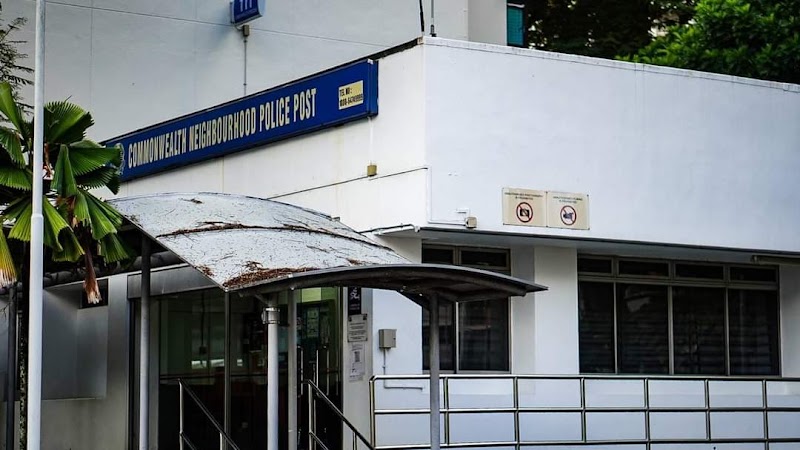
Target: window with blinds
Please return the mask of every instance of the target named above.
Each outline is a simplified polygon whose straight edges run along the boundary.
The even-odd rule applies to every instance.
[[[775,267],[714,264],[588,256],[580,256],[578,260],[579,284],[579,333],[580,369],[582,373],[709,375],[776,375],[780,372],[779,348],[778,281]]]
[[[509,308],[507,300],[472,301],[458,305],[440,304],[440,369],[447,371],[509,371]],[[422,262],[426,263],[458,265],[510,274],[510,256],[508,250],[496,249],[434,246],[424,246],[422,250]],[[429,343],[429,312],[423,308],[422,316],[423,368],[428,371],[429,365],[427,358]]]

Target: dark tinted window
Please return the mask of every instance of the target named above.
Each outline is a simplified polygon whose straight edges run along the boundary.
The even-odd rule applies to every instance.
[[[580,371],[584,373],[611,373],[615,372],[614,349],[614,283],[580,282],[578,291],[579,309],[579,337]]]
[[[459,354],[460,370],[491,371],[505,371],[509,370],[508,357],[508,300],[491,300],[487,301],[469,302],[459,305]]]
[[[617,283],[618,349],[619,373],[654,374],[669,373],[669,352],[667,290],[667,286],[660,286]]]
[[[732,375],[777,375],[779,369],[778,330],[777,291],[768,291],[729,289],[730,366]]]
[[[626,275],[643,276],[666,277],[669,275],[669,264],[665,262],[642,261],[630,260],[619,260],[619,275]]]
[[[588,273],[611,274],[612,270],[612,261],[608,259],[582,258],[578,258],[578,272],[584,273]]]
[[[450,304],[440,304],[440,366],[441,370],[509,371],[509,360],[508,299],[487,301],[477,301],[460,304],[457,308]],[[479,268],[505,273],[510,272],[508,251],[498,250],[468,249],[457,247],[422,247],[422,259],[423,263],[454,264]],[[428,359],[430,318],[427,310],[423,309],[422,317],[423,365],[424,370],[429,370],[429,363]],[[460,330],[456,336],[456,322]],[[456,342],[460,352],[456,355]]]
[[[731,281],[771,282],[777,281],[777,271],[772,268],[735,267],[730,267],[730,275]]]
[[[674,374],[726,374],[725,354],[725,292],[723,288],[673,287],[673,336]]]
[[[439,315],[440,325],[439,329],[440,353],[440,369],[451,371],[455,369],[455,311],[452,303],[441,302],[439,305]],[[422,308],[422,334],[423,370],[429,370],[429,341],[430,315],[428,309]]]
[[[473,250],[461,250],[461,265],[467,266],[493,268],[506,268],[508,265],[507,252],[497,252]]]
[[[423,247],[422,252],[422,263],[441,264],[446,264],[450,265],[454,264],[454,251],[451,249],[431,248]]]
[[[675,268],[676,276],[681,278],[702,279],[715,279],[722,280],[724,277],[724,273],[723,266],[717,265],[680,264],[676,264]]]

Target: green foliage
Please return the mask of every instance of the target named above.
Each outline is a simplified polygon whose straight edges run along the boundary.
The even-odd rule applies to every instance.
[[[692,24],[670,27],[665,35],[658,38],[634,55],[624,58],[631,61],[699,70],[755,78],[794,83],[800,83],[800,0],[699,0]]]
[[[119,187],[120,148],[106,148],[86,139],[86,131],[93,123],[91,115],[78,106],[67,102],[52,102],[44,106],[44,168],[32,168],[33,123],[25,118],[18,103],[14,100],[12,86],[7,83],[0,83],[0,119],[8,123],[11,127],[0,127],[0,220],[10,227],[7,238],[29,243],[31,237],[32,187],[33,175],[46,175],[43,185],[44,244],[50,250],[53,261],[75,262],[83,258],[86,271],[84,286],[90,301],[100,299],[94,271],[93,257],[102,257],[107,264],[130,258],[132,253],[116,233],[122,224],[122,217],[115,209],[92,194],[89,190],[106,187],[116,194]],[[12,259],[5,236],[0,231],[0,283],[6,285],[16,281],[17,268]]]
[[[650,43],[652,39],[652,32],[676,24],[686,23],[692,14],[694,0],[524,0],[528,24],[527,41],[531,47],[539,49],[607,58],[612,58],[617,55],[633,53]]]
[[[0,24],[0,80],[9,84],[15,97],[18,98],[19,91],[23,86],[31,84],[30,79],[26,77],[34,73],[32,69],[22,64],[22,60],[26,59],[29,56],[19,51],[18,46],[24,43],[24,41],[14,39],[13,35],[15,31],[19,30],[27,21],[23,18],[17,18],[5,24]],[[21,106],[28,108],[26,104]]]

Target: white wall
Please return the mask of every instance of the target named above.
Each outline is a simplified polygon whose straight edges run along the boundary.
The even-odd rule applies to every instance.
[[[343,223],[360,230],[411,223],[424,222],[427,175],[425,168],[423,67],[421,50],[393,54],[379,60],[379,116],[311,134],[125,183],[120,192],[121,196],[160,192],[213,191],[267,197],[315,209],[340,218]],[[365,171],[371,162],[378,166],[378,176],[368,178]]]
[[[266,2],[265,16],[251,23],[251,32],[246,45],[241,32],[230,24],[229,0],[187,0],[175,1],[147,0],[65,0],[47,3],[46,38],[46,100],[59,100],[68,98],[93,112],[97,125],[92,131],[92,138],[102,140],[249,94],[407,42],[421,35],[419,3],[415,1],[393,1],[351,0],[331,2],[300,0],[285,2]],[[437,27],[442,37],[505,44],[505,2],[501,0],[439,0],[436,4]],[[33,67],[34,17],[35,2],[31,0],[11,0],[3,3],[3,18],[8,21],[16,17],[28,17],[29,23],[14,36],[26,42],[20,49],[31,57],[23,63]],[[429,0],[425,1],[426,31],[430,29]],[[26,89],[26,97],[32,98],[32,89]]]
[[[125,276],[109,278],[109,306],[77,311],[76,321],[81,322],[85,312],[93,316],[106,316],[106,320],[90,318],[83,324],[77,323],[79,328],[86,328],[89,323],[87,331],[94,334],[93,339],[81,341],[81,333],[67,337],[53,327],[45,328],[44,343],[43,389],[46,393],[57,380],[72,380],[75,389],[84,389],[88,394],[82,394],[84,398],[60,400],[44,400],[42,407],[42,449],[49,450],[107,448],[125,448],[127,440],[128,370],[128,348],[127,343],[129,316]],[[58,314],[64,319],[64,304],[67,299],[64,295],[48,293],[45,305],[45,324],[55,324],[53,314]],[[58,355],[70,347],[74,348],[77,375],[66,373],[57,366]]]
[[[478,219],[478,230],[542,235],[800,252],[795,229],[800,217],[800,193],[794,188],[800,167],[800,86],[775,83],[528,50],[426,38],[425,58],[427,158],[431,173],[430,225],[459,219],[458,209],[467,208]],[[590,231],[507,226],[502,225],[501,188],[510,187],[585,193],[590,195]]]
[[[70,99],[92,111],[97,123],[91,134],[95,139],[104,139],[243,96],[246,69],[248,94],[376,52],[420,36],[418,2],[355,0],[331,2],[300,0],[288,2],[268,2],[265,17],[252,22],[247,47],[247,66],[245,70],[244,44],[242,36],[229,22],[229,0],[190,0],[172,1],[150,0],[69,0],[60,2],[48,2],[46,36],[46,99]],[[32,57],[26,63],[33,65],[33,20],[35,2],[31,0],[3,1],[3,18],[26,17],[31,20],[16,37],[29,42],[21,49]]]
[[[468,27],[469,37],[468,41],[502,45],[507,45],[507,0],[468,0],[468,17],[469,23]]]
[[[531,293],[523,297],[514,297],[510,299],[511,323],[510,322],[512,352],[511,353],[511,372],[517,374],[531,374],[536,373],[535,357],[537,344],[535,323],[536,315],[536,294]],[[512,276],[535,282],[535,260],[533,247],[516,247],[511,249],[511,272]]]
[[[780,266],[780,298],[782,369],[782,377],[800,377],[800,266]]]
[[[442,38],[467,41],[506,45],[506,0],[433,0],[425,0],[423,4],[425,15],[425,34],[429,36],[431,29],[431,21],[435,18],[435,26],[436,36]],[[435,17],[431,17],[432,3]]]
[[[534,281],[549,288],[550,290],[533,294],[535,310],[532,322],[535,334],[533,346],[535,372],[539,374],[577,374],[579,370],[578,340],[577,255],[575,249],[550,247],[537,247],[534,252]]]

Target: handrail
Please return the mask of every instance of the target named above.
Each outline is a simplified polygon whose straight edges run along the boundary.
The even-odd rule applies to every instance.
[[[235,450],[240,450],[239,448],[222,428],[218,422],[189,386],[184,383],[182,379],[178,378],[180,410],[179,428],[180,448],[183,449],[183,444],[185,440],[191,448],[196,449],[184,434],[184,400],[183,393],[186,392],[199,408],[214,427],[220,436],[220,446],[221,450],[227,450],[225,443]]]
[[[196,446],[194,444],[186,435],[181,432],[180,433],[180,438],[189,446],[191,450],[198,450]]]
[[[524,447],[568,445],[577,446],[615,444],[640,444],[649,449],[654,444],[678,444],[763,443],[768,450],[771,443],[800,443],[800,436],[773,436],[770,431],[769,414],[788,412],[800,414],[800,404],[772,404],[768,386],[789,383],[793,385],[800,384],[800,378],[762,377],[745,376],[739,377],[616,375],[527,375],[505,374],[442,374],[444,405],[439,411],[444,417],[445,436],[441,448],[502,447],[512,447],[518,450]],[[450,419],[453,414],[503,413],[512,415],[514,424],[513,440],[507,441],[467,442],[451,442]],[[542,441],[524,439],[521,435],[520,413],[569,413],[580,414],[580,438],[561,441],[550,440]],[[508,393],[513,405],[470,407],[454,407],[450,403],[450,382],[487,380],[492,381],[503,380],[511,383]],[[389,404],[379,407],[376,389],[379,381],[396,380],[410,380],[429,381],[429,375],[375,375],[370,380],[370,427],[373,447],[378,450],[421,449],[431,448],[428,444],[378,445],[376,417],[413,414],[430,414],[430,408],[420,406],[406,407]],[[609,440],[587,437],[586,412],[591,413],[608,413],[629,412],[643,414],[645,428],[641,438],[622,437],[616,440]],[[520,380],[541,381],[563,380],[575,382],[573,389],[577,388],[580,398],[579,404],[564,406],[524,405],[520,403]],[[620,381],[641,383],[640,406],[611,406],[607,404],[587,405],[587,387],[589,381]],[[651,435],[650,413],[703,413],[705,436],[678,438]],[[719,412],[755,412],[763,415],[763,435],[759,437],[721,437],[711,433],[711,415]],[[702,404],[682,406],[656,405],[651,403],[653,392],[653,381],[688,382],[702,383]],[[725,382],[746,382],[759,384],[759,399],[757,403],[742,406],[712,405],[710,387]],[[569,397],[576,401],[578,397]]]
[[[645,379],[661,381],[719,381],[800,382],[800,377],[787,377],[766,375],[762,376],[737,375],[731,376],[674,375],[611,374],[523,374],[501,373],[441,373],[440,378],[461,379],[515,379],[548,380],[577,380],[583,378],[587,380],[641,380]],[[430,378],[428,374],[399,374],[397,375],[375,375],[370,378],[371,382],[382,380],[422,380],[426,381]]]
[[[311,432],[310,431],[310,436],[312,437],[316,444],[317,445],[321,446],[323,450],[331,450],[325,444],[315,433]]]
[[[323,401],[328,407],[339,419],[343,423],[348,426],[352,433],[356,437],[366,446],[368,450],[375,450],[366,437],[358,431],[356,427],[352,424],[338,408],[324,393],[313,381],[308,379],[301,382],[309,387],[309,401],[311,404],[312,397],[315,393],[316,397],[323,400]],[[308,433],[319,443],[319,439],[310,428]]]

